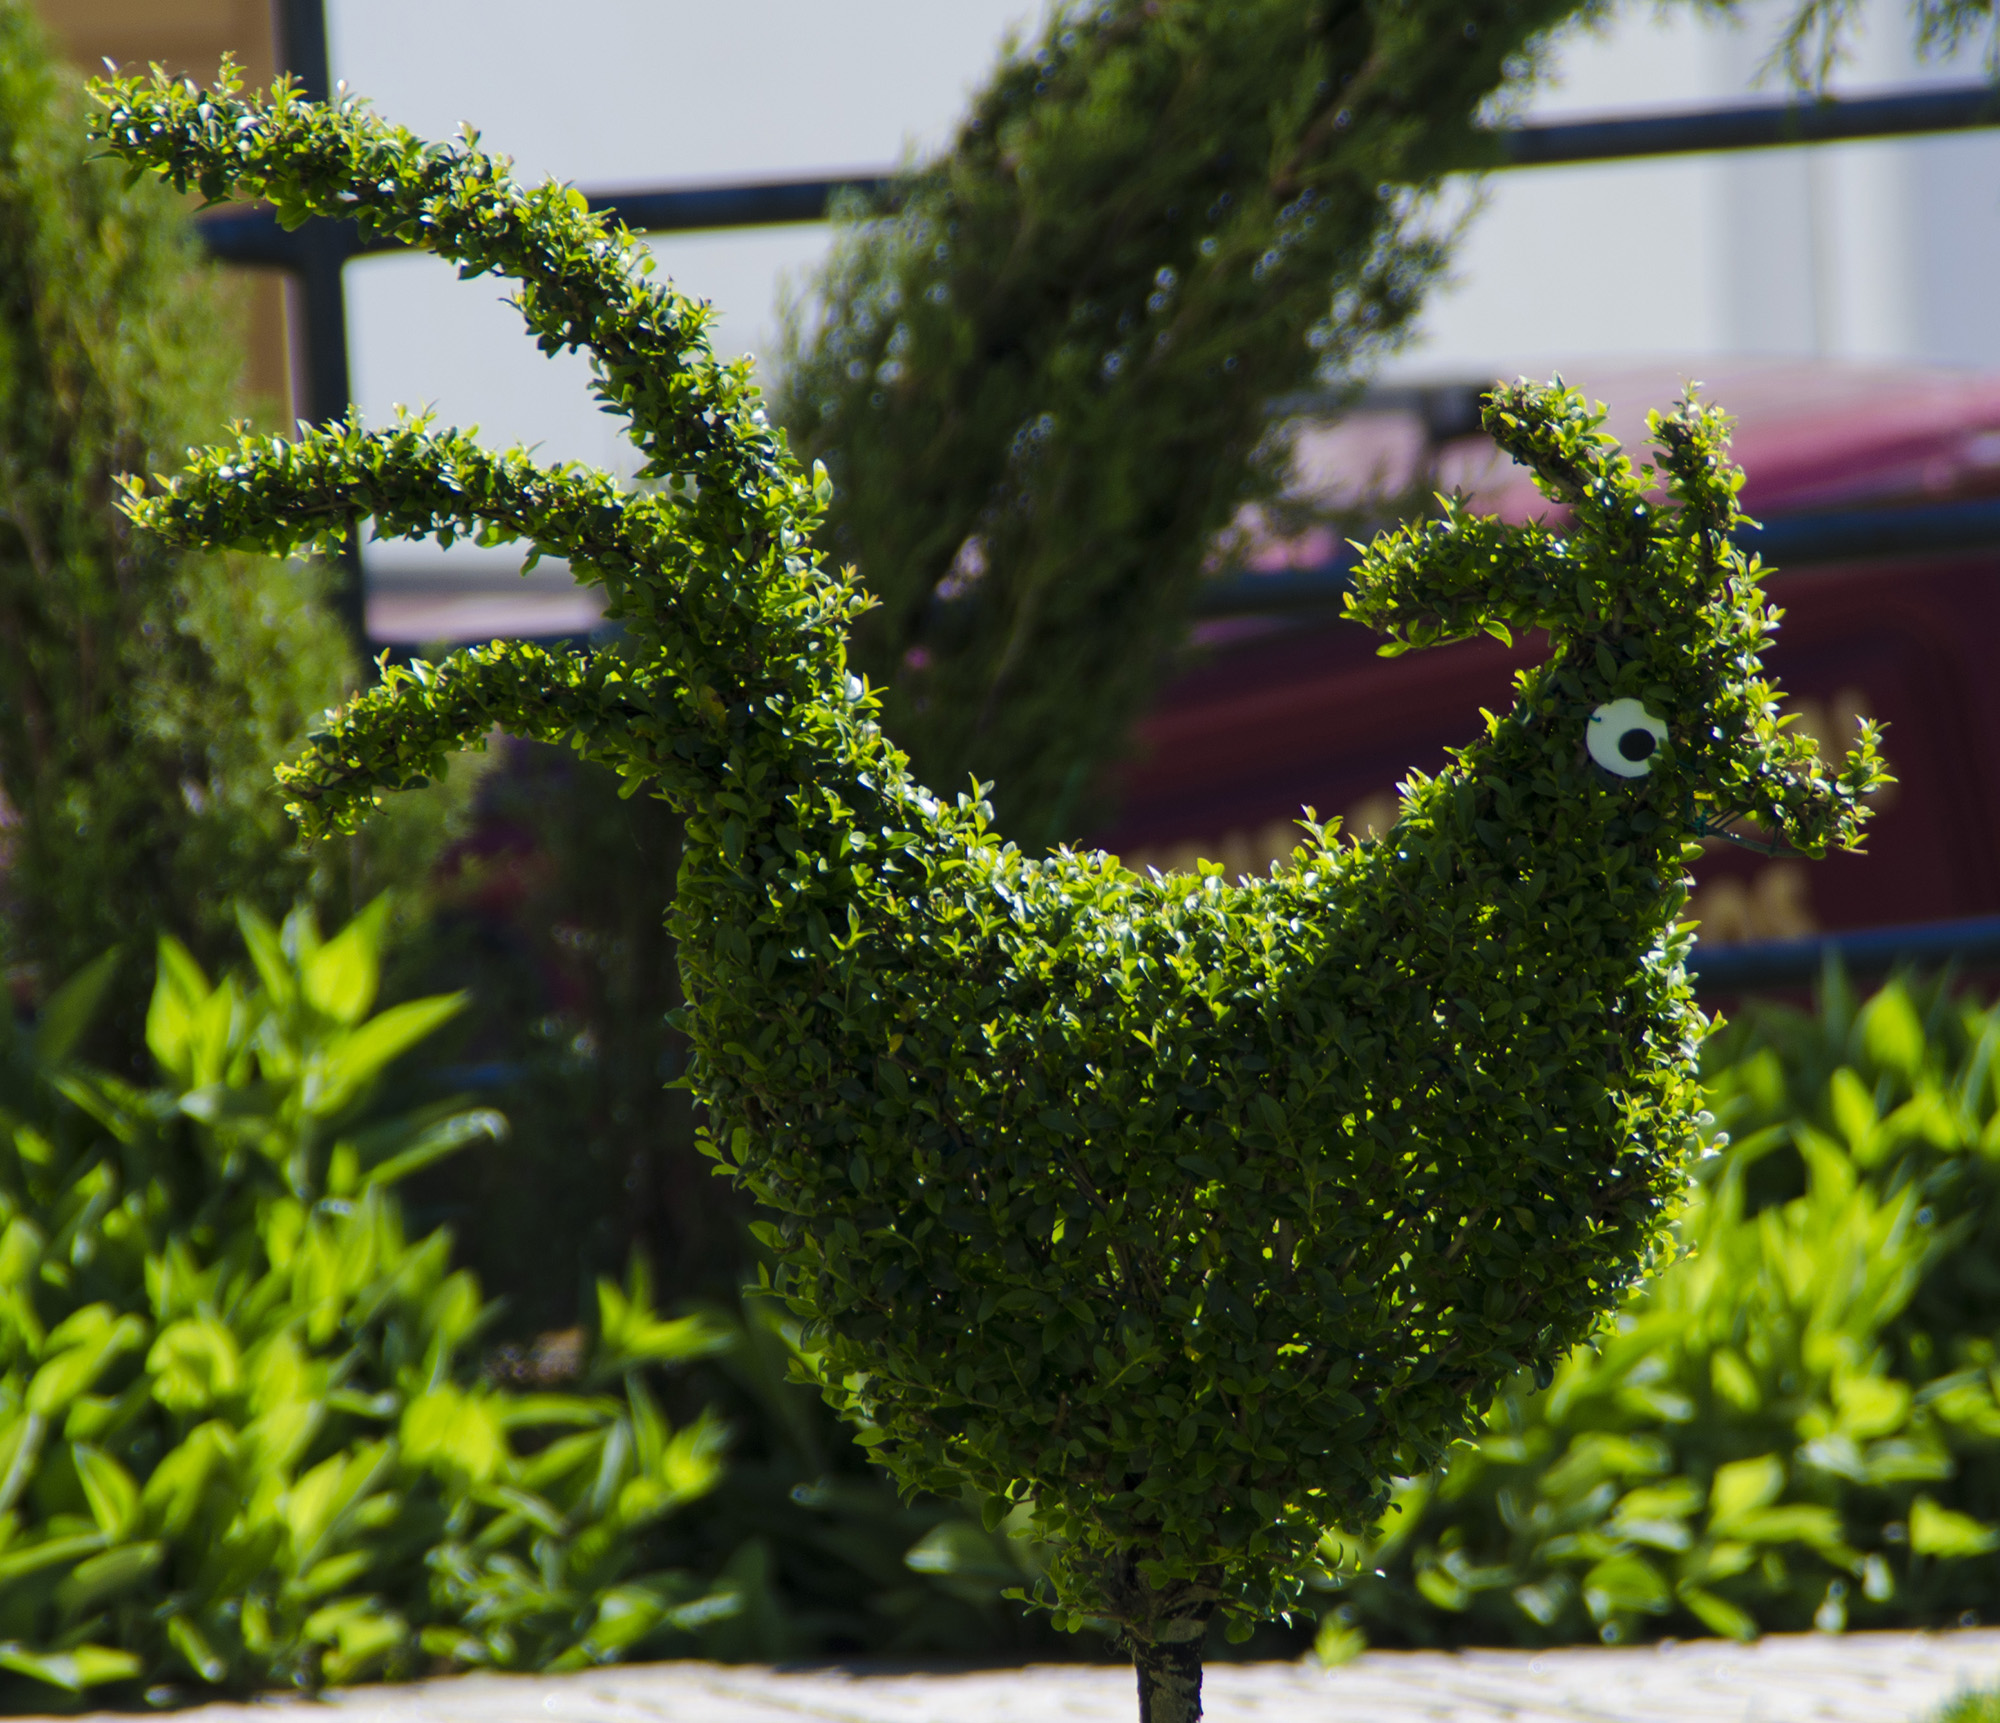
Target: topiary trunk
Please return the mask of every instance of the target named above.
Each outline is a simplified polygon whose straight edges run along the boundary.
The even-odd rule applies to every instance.
[[[1131,1641],[1139,1701],[1139,1723],[1196,1723],[1201,1716],[1202,1648],[1205,1622],[1195,1623],[1192,1636],[1172,1641]]]
[[[1119,1626],[1132,1655],[1137,1681],[1140,1723],[1193,1723],[1201,1717],[1202,1647],[1218,1598],[1213,1572],[1193,1582],[1171,1582],[1157,1588],[1145,1575],[1158,1570],[1152,1563],[1129,1554],[1094,1573],[1093,1580],[1108,1614]]]

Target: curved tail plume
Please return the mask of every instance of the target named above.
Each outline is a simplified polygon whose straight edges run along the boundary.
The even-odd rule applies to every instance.
[[[350,219],[456,262],[465,277],[498,271],[520,283],[514,302],[543,350],[587,349],[602,402],[625,418],[644,457],[639,491],[623,491],[605,474],[482,449],[471,436],[415,418],[375,432],[350,422],[202,450],[179,477],[131,487],[126,506],[136,523],[176,543],[287,552],[335,544],[367,517],[383,536],[527,544],[527,563],[553,555],[602,585],[625,647],[595,656],[498,645],[392,675],[342,713],[285,777],[309,834],[353,826],[381,791],[434,774],[446,753],[498,726],[591,748],[598,720],[655,731],[655,776],[669,795],[703,777],[690,761],[724,746],[726,715],[758,700],[866,699],[846,678],[844,635],[864,601],[850,576],[829,570],[810,546],[831,490],[823,470],[803,474],[766,417],[746,361],[717,362],[707,340],[709,308],[647,278],[652,262],[630,233],[591,214],[578,193],[553,183],[524,190],[470,138],[430,146],[350,99],[332,106],[304,102],[282,82],[266,102],[242,97],[232,72],[211,92],[155,74],[150,81],[100,85],[99,133],[118,157],[210,198],[265,196],[290,226],[314,216]]]

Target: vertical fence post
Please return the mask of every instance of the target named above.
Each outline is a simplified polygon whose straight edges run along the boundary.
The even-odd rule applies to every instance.
[[[340,418],[352,404],[342,268],[357,246],[352,224],[313,219],[291,235],[296,301],[302,327],[293,354],[303,374],[297,378],[297,409],[307,422],[320,426]],[[296,78],[306,98],[322,102],[330,100],[332,87],[323,0],[273,0],[278,68]],[[366,620],[365,583],[357,524],[339,558],[339,578],[333,601],[365,664],[371,652]]]

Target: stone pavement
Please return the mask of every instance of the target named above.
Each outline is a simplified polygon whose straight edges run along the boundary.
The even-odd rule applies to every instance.
[[[1749,1647],[1708,1640],[1661,1648],[1577,1649],[1550,1652],[1370,1653],[1332,1672],[1307,1664],[1219,1665],[1208,1670],[1204,1691],[1208,1723],[1837,1723],[1918,1723],[1951,1696],[1973,1686],[2000,1686],[2000,1629],[1940,1633],[1773,1636]],[[689,1663],[624,1666],[564,1677],[461,1677],[401,1687],[357,1688],[330,1695],[324,1705],[289,1699],[249,1705],[215,1705],[177,1714],[177,1723],[591,1723],[1133,1723],[1137,1705],[1128,1668],[1054,1665],[964,1672],[835,1666],[769,1668]]]

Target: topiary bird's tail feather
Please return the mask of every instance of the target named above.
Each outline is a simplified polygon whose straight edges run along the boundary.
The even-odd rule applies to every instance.
[[[163,77],[98,84],[98,133],[126,163],[211,199],[265,197],[286,225],[328,216],[439,254],[468,276],[500,272],[519,283],[514,303],[543,351],[588,350],[600,400],[626,418],[645,459],[634,491],[600,473],[482,449],[470,436],[413,416],[373,432],[352,421],[302,429],[294,440],[248,437],[197,454],[180,477],[133,489],[126,508],[139,525],[181,544],[238,546],[278,554],[337,545],[365,518],[381,536],[527,544],[529,560],[560,555],[582,579],[602,583],[621,648],[593,655],[500,644],[396,672],[346,709],[283,776],[308,835],[357,825],[378,795],[434,776],[447,753],[499,727],[596,751],[591,738],[618,729],[629,777],[633,729],[650,734],[645,779],[675,800],[717,788],[747,713],[872,705],[846,668],[845,634],[866,603],[850,574],[829,569],[810,546],[832,491],[823,469],[804,474],[766,418],[747,361],[717,362],[708,344],[709,307],[648,279],[652,262],[630,232],[591,213],[580,193],[552,182],[526,190],[469,135],[435,146],[381,120],[358,102],[308,103],[283,81],[265,99],[245,98],[230,70],[213,91]]]

